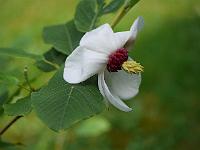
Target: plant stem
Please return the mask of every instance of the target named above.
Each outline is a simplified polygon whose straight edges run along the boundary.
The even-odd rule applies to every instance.
[[[129,6],[131,5],[128,5],[128,1],[127,0],[124,6],[114,20],[111,25],[112,28],[114,28],[121,20],[129,11],[133,6],[134,5]]]
[[[25,82],[23,84],[19,85],[18,84],[19,88],[11,95],[12,96],[8,99],[12,100],[18,93],[19,95],[19,93],[21,89],[22,88],[30,92],[30,93],[34,91],[34,90],[31,86],[30,81],[28,77],[27,71],[27,67],[26,66],[24,72]],[[0,136],[2,136],[15,122],[22,117],[24,116],[17,116],[13,118],[14,119],[10,121],[0,132]],[[25,87],[24,86],[25,84],[29,84],[28,85],[30,89],[28,89]],[[34,78],[33,80],[35,80]]]
[[[17,116],[7,124],[0,132],[0,136],[1,136],[14,124],[18,119],[22,117],[23,116]]]
[[[57,69],[59,69],[59,66],[58,65],[51,62],[45,59],[43,59],[43,61],[52,66],[56,68]]]
[[[18,84],[18,88],[19,87],[26,90],[30,92],[33,92],[31,90],[20,84]]]
[[[24,77],[27,84],[31,92],[34,91],[35,91],[34,88],[33,89],[29,81],[28,74],[28,68],[29,67],[25,66],[24,71]]]

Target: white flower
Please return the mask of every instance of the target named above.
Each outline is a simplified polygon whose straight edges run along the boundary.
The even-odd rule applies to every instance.
[[[129,58],[128,60],[128,55],[127,46],[134,42],[138,32],[143,26],[143,21],[142,17],[138,17],[131,27],[130,31],[120,32],[114,33],[112,29],[109,24],[105,24],[91,31],[86,33],[82,38],[78,47],[67,58],[65,64],[64,72],[63,76],[65,81],[69,83],[74,84],[84,81],[94,75],[98,73],[98,84],[100,92],[104,96],[106,100],[119,109],[126,112],[133,110],[127,106],[121,99],[129,99],[135,96],[138,92],[139,86],[141,81],[141,77],[140,73],[142,70],[142,66]]]

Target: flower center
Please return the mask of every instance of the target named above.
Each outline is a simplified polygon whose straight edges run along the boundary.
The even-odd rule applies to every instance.
[[[121,48],[119,49],[110,55],[109,58],[107,66],[108,71],[111,72],[118,72],[116,71],[121,70],[122,66],[123,63],[128,60],[128,50],[124,48]]]

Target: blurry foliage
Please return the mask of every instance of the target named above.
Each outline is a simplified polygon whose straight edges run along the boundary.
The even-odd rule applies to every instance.
[[[31,102],[31,100],[30,96],[27,96],[27,97],[17,100],[17,102],[15,103],[4,104],[4,106],[3,106],[5,114],[12,116],[24,116],[30,113],[32,109]]]
[[[2,141],[10,141],[13,143],[22,143],[25,145],[17,146],[18,149],[43,150],[59,149],[76,150],[80,149],[87,150],[152,150],[166,150],[170,149],[183,150],[197,150],[200,146],[199,142],[200,136],[200,107],[199,95],[200,87],[200,68],[200,50],[200,5],[198,0],[178,0],[175,2],[172,0],[158,1],[160,0],[151,0],[147,1],[141,1],[120,23],[115,30],[123,30],[128,28],[138,14],[145,18],[145,26],[136,42],[134,49],[130,54],[145,66],[145,71],[143,75],[143,80],[139,95],[134,100],[129,102],[133,107],[133,112],[129,113],[124,113],[111,108],[99,116],[83,122],[64,132],[58,133],[54,133],[42,124],[35,116],[34,112],[16,123],[2,138]],[[0,46],[6,47],[8,45],[37,50],[30,52],[42,54],[44,52],[37,47],[44,49],[49,46],[42,44],[41,35],[42,28],[48,24],[63,23],[66,19],[70,20],[74,14],[74,12],[77,1],[67,0],[50,1],[30,0],[28,2],[15,0],[9,1],[0,0],[0,19],[1,23],[0,42]],[[23,59],[16,59],[0,56],[0,66],[4,72],[15,76],[21,81],[23,78],[21,73],[24,67],[28,62]],[[31,76],[33,76],[41,74],[39,70],[33,67],[31,63],[29,64]],[[42,76],[39,83],[33,85],[37,87],[43,83],[45,84],[51,73]],[[6,91],[0,90],[0,103],[10,96]],[[0,128],[2,128],[11,117],[1,116],[0,121]],[[112,23],[113,15],[111,14],[99,21]],[[1,147],[3,142],[0,142],[0,149],[6,150],[12,148]]]

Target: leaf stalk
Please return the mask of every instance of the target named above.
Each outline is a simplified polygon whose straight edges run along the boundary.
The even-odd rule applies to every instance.
[[[112,28],[116,27],[116,26],[122,19],[131,9],[139,0],[135,0],[137,1],[134,3],[129,2],[132,0],[127,0],[125,3],[124,7],[123,7],[114,20],[111,25]]]
[[[17,116],[7,124],[0,132],[0,136],[1,136],[13,125],[16,121],[22,117],[23,116]]]

